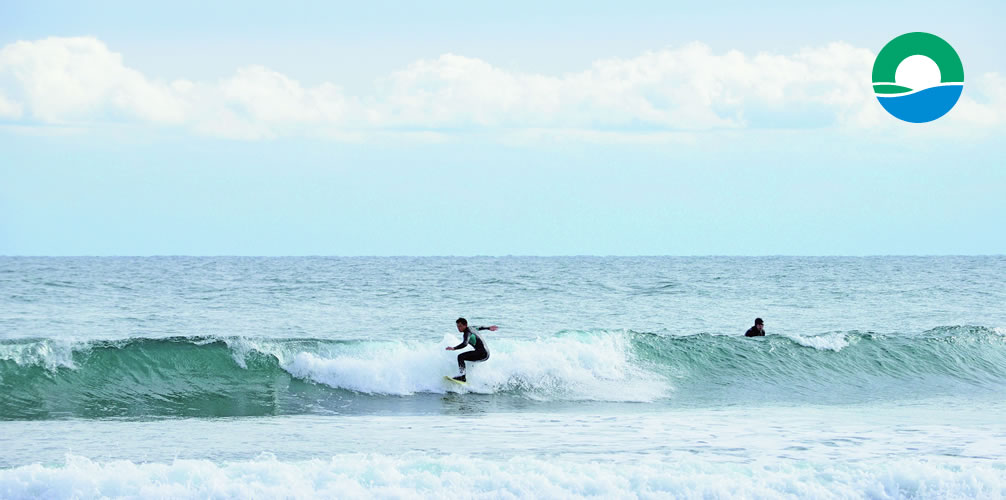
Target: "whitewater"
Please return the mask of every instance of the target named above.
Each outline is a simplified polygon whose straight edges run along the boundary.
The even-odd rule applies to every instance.
[[[460,497],[465,498],[1000,498],[1006,495],[1006,314],[1006,257],[741,258],[716,257],[236,258],[227,257],[59,258],[0,257],[0,498]],[[452,323],[459,316],[501,328],[483,336],[493,356],[470,369],[468,387],[442,381],[458,368],[449,347],[461,341]],[[766,318],[766,338],[743,337],[755,316]]]

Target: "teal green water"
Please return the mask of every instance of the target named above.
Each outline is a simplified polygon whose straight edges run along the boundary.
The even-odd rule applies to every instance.
[[[176,497],[188,498],[301,497],[515,497],[998,498],[1006,495],[1006,431],[1001,424],[1006,387],[1006,257],[742,258],[0,258],[0,496],[7,498]],[[442,376],[456,372],[455,355],[443,348],[461,341],[452,321],[459,316],[501,328],[483,335],[492,357],[470,368],[468,386],[449,385]],[[766,319],[767,337],[742,336],[756,315]]]
[[[473,367],[473,386],[479,393],[495,395],[494,408],[519,408],[531,401],[622,400],[608,396],[601,387],[596,393],[575,390],[584,378],[621,383],[631,389],[639,378],[662,382],[662,388],[642,399],[652,404],[680,407],[778,403],[795,404],[856,403],[890,399],[914,399],[970,393],[1002,396],[1006,381],[1006,335],[983,327],[942,327],[911,337],[853,332],[802,338],[775,336],[754,339],[703,334],[678,336],[631,332],[565,332],[540,341],[508,340],[499,341],[500,363],[513,363],[505,378],[494,376],[490,385],[476,379],[490,370]],[[24,339],[0,342],[0,388],[6,396],[0,403],[0,419],[19,419],[129,417],[203,417],[365,413],[376,408],[391,410],[395,405],[380,399],[409,397],[415,400],[400,410],[404,413],[437,412],[436,399],[455,388],[438,382],[436,374],[452,369],[442,363],[413,363],[403,346],[379,341],[343,341],[312,339],[257,340],[175,337],[61,344],[47,339]],[[572,349],[579,360],[563,359],[540,379],[516,368],[524,362],[547,360],[550,347],[562,348],[565,357]],[[401,384],[389,384],[367,364],[403,375]],[[339,359],[365,364],[348,369],[337,366]],[[612,361],[625,366],[605,374]],[[444,359],[435,352],[428,352],[431,359]],[[311,369],[312,360],[323,364]]]

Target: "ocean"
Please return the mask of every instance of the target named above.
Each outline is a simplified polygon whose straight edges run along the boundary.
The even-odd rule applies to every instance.
[[[295,257],[0,257],[0,498],[444,498],[1003,498],[1006,489],[1006,256],[958,257]],[[498,332],[481,332],[492,357],[469,368],[467,387],[442,379],[457,372],[456,353],[444,350],[462,340],[453,323],[461,315],[473,325],[499,325]],[[766,337],[744,338],[755,317],[765,318]]]

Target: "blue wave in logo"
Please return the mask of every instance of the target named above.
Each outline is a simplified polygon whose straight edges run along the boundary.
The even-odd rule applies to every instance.
[[[889,113],[902,120],[913,123],[922,123],[931,121],[941,117],[954,107],[962,92],[964,85],[944,85],[930,88],[909,94],[891,97],[877,96],[878,100]]]

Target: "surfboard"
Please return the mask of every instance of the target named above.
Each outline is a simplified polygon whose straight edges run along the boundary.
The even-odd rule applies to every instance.
[[[467,382],[460,381],[456,380],[449,376],[445,375],[444,378],[446,380],[453,383],[464,386],[467,385]]]

